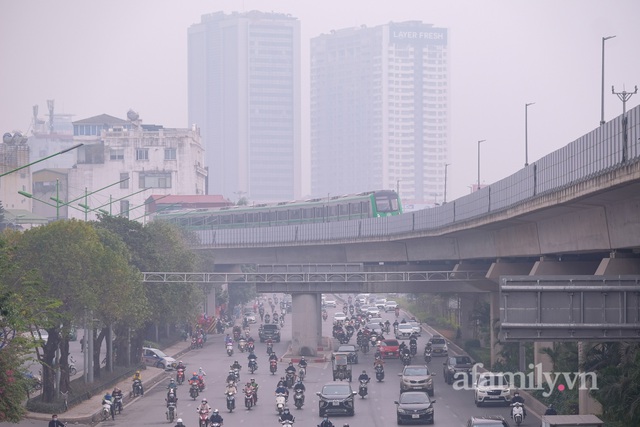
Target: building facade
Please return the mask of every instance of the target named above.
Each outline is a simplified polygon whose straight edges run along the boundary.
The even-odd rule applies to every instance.
[[[196,124],[201,130],[205,152],[205,161],[209,174],[208,181],[211,194],[218,194],[235,201],[244,196],[254,202],[293,200],[300,192],[300,23],[288,14],[253,12],[227,14],[220,12],[202,16],[201,21],[188,29],[188,111],[189,123]]]
[[[123,216],[143,222],[147,221],[145,204],[150,195],[203,195],[206,191],[206,170],[204,166],[204,151],[197,128],[187,129],[175,129],[143,124],[136,113],[129,111],[127,120],[106,115],[102,115],[73,122],[74,143],[84,143],[77,150],[76,164],[72,168],[43,170],[34,176],[33,191],[33,211],[51,219],[62,218],[95,219],[98,213]],[[51,202],[51,197],[61,199],[60,203]],[[49,205],[36,201],[39,200],[49,201]]]
[[[445,190],[445,164],[450,162],[450,143],[448,30],[418,21],[409,21],[378,26],[344,29],[321,35],[311,40],[311,189],[314,196],[325,197],[329,194],[345,194],[380,189],[397,189],[405,204],[433,204],[442,202]]]

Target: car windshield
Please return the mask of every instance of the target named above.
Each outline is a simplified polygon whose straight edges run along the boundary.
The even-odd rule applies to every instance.
[[[397,340],[384,340],[382,343],[382,345],[387,346],[391,346],[391,347],[395,346],[399,346],[399,344]]]
[[[504,427],[504,425],[502,422],[498,421],[494,422],[496,423],[487,423],[483,422],[482,424],[473,424],[472,427]]]
[[[488,377],[484,377],[480,379],[479,384],[481,386],[507,386],[509,385],[508,381],[505,377],[501,376],[492,376]]]
[[[456,364],[470,364],[472,363],[470,358],[466,356],[457,356],[459,357],[454,357],[452,361]]]
[[[162,358],[167,357],[168,357],[165,353],[160,350],[154,350],[155,354]]]
[[[400,399],[400,403],[407,404],[418,404],[429,403],[428,394],[420,392],[422,393],[405,393],[401,394]]]
[[[346,395],[350,394],[350,390],[348,385],[341,385],[337,384],[339,385],[327,385],[323,387],[323,389],[322,394],[326,396]]]
[[[405,330],[411,330],[414,328],[411,325],[407,324],[402,324],[398,326],[398,329]]]
[[[405,369],[404,374],[406,376],[425,376],[429,375],[428,370],[426,367],[409,367]]]
[[[339,346],[338,351],[343,352],[355,352],[356,350],[355,346],[351,345],[341,345],[343,346]]]
[[[431,342],[434,345],[442,345],[446,344],[445,340],[441,338],[435,338],[437,339],[432,339]]]

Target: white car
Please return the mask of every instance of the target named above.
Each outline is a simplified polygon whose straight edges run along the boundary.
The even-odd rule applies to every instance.
[[[397,302],[395,301],[386,301],[385,306],[384,308],[385,312],[394,311],[398,306]]]
[[[327,307],[330,307],[335,308],[337,305],[335,300],[331,300],[327,299],[324,304],[326,308]]]
[[[474,385],[475,390],[474,401],[478,407],[486,403],[500,403],[506,405],[510,405],[511,401],[511,391],[509,382],[503,373],[483,372],[478,377]]]
[[[379,298],[375,300],[375,306],[380,310],[384,310],[387,301],[386,298]]]
[[[378,307],[373,306],[369,306],[367,309],[366,314],[373,316],[375,316],[379,315],[379,311]]]
[[[342,312],[336,312],[334,315],[334,321],[345,321],[347,318],[346,314],[345,314]]]
[[[409,339],[413,333],[413,328],[410,324],[406,323],[402,323],[400,324],[399,324],[395,334],[396,339],[401,340],[405,339]]]
[[[142,358],[143,363],[147,365],[162,369],[172,369],[176,367],[177,363],[175,359],[167,355],[159,349],[147,347],[143,347]]]
[[[416,321],[408,321],[407,323],[411,325],[414,331],[417,335],[417,336],[421,336],[422,329],[420,323]]]
[[[254,324],[257,323],[257,319],[255,314],[252,309],[248,309],[244,311],[243,316],[247,319],[248,323]]]

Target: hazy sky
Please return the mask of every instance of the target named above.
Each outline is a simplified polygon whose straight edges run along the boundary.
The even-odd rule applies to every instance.
[[[452,162],[449,168],[449,200],[469,193],[469,186],[477,181],[477,140],[487,139],[481,146],[481,181],[487,185],[516,171],[524,166],[524,104],[535,102],[528,110],[529,163],[534,161],[599,126],[601,111],[601,49],[603,36],[617,35],[606,42],[605,101],[605,121],[622,114],[622,102],[611,93],[611,86],[632,91],[640,82],[640,0],[434,0],[320,0],[223,0],[93,0],[0,0],[0,64],[0,133],[29,129],[33,105],[39,104],[41,117],[46,113],[46,99],[56,99],[56,112],[74,114],[75,121],[104,113],[125,119],[129,107],[139,112],[144,122],[187,128],[187,28],[208,13],[258,10],[288,13],[300,19],[302,32],[303,145],[308,145],[309,39],[330,30],[363,25],[374,26],[394,21],[419,20],[449,29]],[[627,110],[640,103],[640,93],[627,101]],[[306,174],[302,181],[304,191],[310,187]],[[307,161],[305,157],[302,170],[308,171]]]

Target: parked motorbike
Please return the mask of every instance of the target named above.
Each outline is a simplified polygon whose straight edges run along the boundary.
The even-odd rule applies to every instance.
[[[227,392],[226,394],[225,392],[227,409],[232,413],[235,408],[235,394],[233,393],[229,393]]]
[[[137,379],[133,381],[133,396],[136,397],[142,394],[142,385],[141,380]]]
[[[72,376],[76,375],[77,371],[75,364],[76,362],[74,358],[70,354],[69,360],[69,364],[68,371],[70,376]]]
[[[384,369],[382,366],[378,365],[375,369],[376,374],[376,378],[378,382],[384,381],[383,380],[385,375],[384,370]]]
[[[512,412],[512,417],[516,425],[516,426],[520,426],[522,423],[524,419],[524,409],[523,404],[519,402],[516,402],[510,405],[513,407]]]
[[[107,400],[103,400],[101,412],[102,420],[105,421],[112,417],[111,412],[111,408],[112,402]]]
[[[369,380],[360,380],[359,389],[358,393],[363,399],[368,393],[368,388],[367,383],[368,385]]]
[[[301,390],[296,390],[294,394],[294,404],[297,409],[301,409],[304,404],[304,392]]]
[[[286,403],[286,399],[285,394],[281,393],[277,393],[276,396],[276,410],[280,415],[284,409]]]

